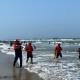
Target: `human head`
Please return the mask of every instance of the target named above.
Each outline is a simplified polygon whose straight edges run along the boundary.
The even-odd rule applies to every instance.
[[[16,39],[16,41],[19,41],[19,39]]]
[[[32,45],[31,41],[30,43],[29,41],[29,45]]]
[[[16,39],[15,42],[15,44],[21,44],[19,39]]]
[[[58,43],[58,47],[59,46],[62,44]]]

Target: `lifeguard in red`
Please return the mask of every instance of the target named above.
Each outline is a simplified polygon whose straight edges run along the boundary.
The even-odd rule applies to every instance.
[[[62,50],[62,46],[61,48],[60,43],[58,43],[58,44],[55,48],[55,55],[57,59],[59,56],[62,58],[62,53],[61,52]]]
[[[25,49],[27,53],[27,61],[25,62],[28,62],[30,56],[31,60],[31,63],[33,63],[33,53],[32,55],[33,49],[31,41],[30,43],[29,41],[28,45],[25,46]]]

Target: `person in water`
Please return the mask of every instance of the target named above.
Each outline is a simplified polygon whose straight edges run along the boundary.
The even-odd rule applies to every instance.
[[[55,48],[55,55],[57,59],[59,56],[62,58],[62,52],[61,54],[62,48],[60,43],[59,42]]]
[[[29,41],[28,46],[26,43],[25,50],[27,53],[27,58],[26,62],[28,62],[29,58],[31,58],[31,62],[33,65],[33,49],[31,41],[30,43]]]
[[[80,48],[78,48],[79,58],[80,60]]]

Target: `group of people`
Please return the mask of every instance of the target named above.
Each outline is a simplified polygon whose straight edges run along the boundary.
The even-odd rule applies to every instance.
[[[17,38],[16,41],[14,43],[15,56],[13,64],[14,68],[16,63],[19,57],[20,60],[20,69],[22,66],[22,48],[24,47],[22,47],[20,42]],[[32,42],[29,42],[29,43],[25,45],[25,50],[27,53],[27,58],[26,62],[28,62],[29,58],[31,58],[31,64],[33,64],[33,53],[32,55],[33,49]],[[56,45],[54,52],[55,50],[55,58],[59,58],[59,55],[62,59],[62,48],[60,43],[58,43],[57,46]],[[80,58],[80,48],[78,49],[79,55],[79,60]]]
[[[22,48],[24,47],[22,47],[20,42],[17,38],[13,45],[15,53],[15,59],[14,57],[13,67],[14,65],[14,68],[17,61],[19,57],[20,60],[20,69],[22,66]],[[26,59],[27,63],[30,57],[31,59],[31,63],[33,63],[33,56],[32,52],[33,50],[32,43],[30,41],[27,45],[26,43],[25,50],[27,53],[27,61]]]

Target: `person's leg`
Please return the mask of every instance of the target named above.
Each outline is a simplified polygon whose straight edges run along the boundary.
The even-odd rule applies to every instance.
[[[20,67],[22,67],[22,55],[21,53],[19,57],[20,59]]]
[[[57,53],[56,56],[57,59],[59,57],[59,53]]]
[[[26,62],[28,62],[29,58],[29,53],[27,53],[27,58]]]
[[[79,54],[79,60],[80,58],[80,52]]]
[[[60,53],[60,57],[62,58],[62,53]]]
[[[30,55],[31,59],[31,64],[33,64],[33,54]]]
[[[14,67],[18,59],[18,55],[15,54],[14,63],[13,61],[13,65]]]

